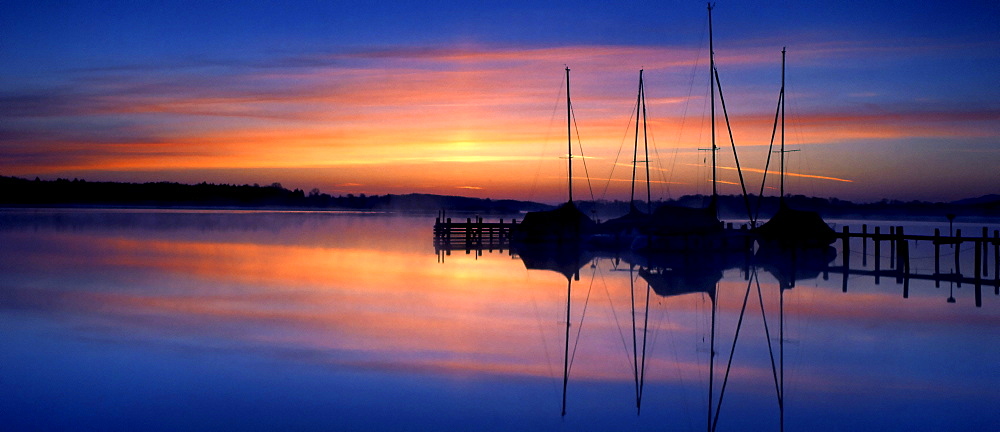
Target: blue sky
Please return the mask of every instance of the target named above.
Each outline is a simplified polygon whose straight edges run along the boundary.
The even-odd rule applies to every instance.
[[[663,197],[706,191],[703,168],[696,168],[707,125],[707,22],[704,2],[429,2],[16,2],[0,5],[2,38],[0,83],[0,174],[47,178],[78,177],[97,180],[268,183],[339,193],[423,192],[558,201],[561,197],[557,118],[553,113],[564,63],[573,68],[574,103],[582,141],[598,182],[613,180],[626,170],[613,170],[633,101],[638,68],[645,68],[661,168],[670,177],[661,179]],[[999,192],[1000,141],[1000,6],[995,2],[755,2],[718,2],[713,13],[716,57],[738,145],[748,167],[762,168],[780,80],[780,49],[788,46],[789,143],[801,147],[789,164],[803,176],[790,180],[791,192],[865,201],[883,198],[945,200]]]

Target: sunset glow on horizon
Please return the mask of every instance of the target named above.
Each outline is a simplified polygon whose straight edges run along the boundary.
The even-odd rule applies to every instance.
[[[710,193],[710,138],[707,21],[704,4],[672,2],[655,10],[559,5],[542,8],[524,3],[486,10],[435,3],[399,4],[391,10],[362,4],[264,3],[243,7],[178,4],[156,7],[92,4],[3,6],[0,16],[9,46],[0,55],[6,66],[0,86],[0,175],[116,181],[158,181],[271,184],[335,194],[429,193],[551,202],[566,200],[566,120],[564,66],[572,69],[574,177],[590,178],[595,199],[627,199],[639,68],[644,70],[655,198],[676,198],[684,194]],[[944,14],[934,2],[906,12],[888,6],[844,5],[842,11],[786,5],[779,11],[724,2],[713,11],[717,65],[740,162],[752,190],[757,190],[766,162],[781,79],[781,48],[787,45],[786,144],[799,151],[788,156],[786,192],[869,202],[884,198],[944,201],[995,193],[1000,182],[1000,95],[992,80],[1000,73],[1000,6],[985,3]],[[717,103],[720,193],[739,193],[735,165],[721,106]],[[554,19],[600,24],[600,31],[586,31]],[[587,181],[575,181],[576,193],[589,200]],[[777,162],[772,158],[767,181],[777,181]],[[778,13],[790,25],[782,28],[770,13]]]

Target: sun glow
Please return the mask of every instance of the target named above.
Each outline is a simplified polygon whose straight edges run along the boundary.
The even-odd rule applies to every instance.
[[[574,65],[574,163],[586,163],[590,178],[620,183],[612,164],[622,164],[622,148],[633,139],[627,134],[635,84],[627,65],[645,65],[650,105],[650,134],[661,139],[651,155],[651,170],[672,173],[655,181],[676,185],[681,192],[697,192],[692,185],[700,183],[689,171],[669,169],[690,152],[708,146],[707,95],[676,96],[665,93],[675,85],[679,75],[695,66],[695,51],[639,47],[582,46],[530,50],[511,50],[471,47],[456,50],[380,51],[339,56],[353,68],[320,67],[245,73],[232,79],[256,84],[254,89],[211,81],[211,87],[194,80],[190,88],[149,85],[140,97],[128,91],[127,82],[143,83],[149,76],[122,76],[121,81],[83,89],[91,95],[79,98],[72,112],[33,107],[23,115],[7,117],[9,127],[24,131],[5,140],[2,157],[6,174],[115,178],[115,173],[168,177],[183,169],[185,177],[226,183],[228,173],[251,170],[279,172],[282,183],[307,189],[350,183],[370,185],[369,193],[437,192],[454,189],[469,176],[489,177],[492,197],[559,201],[564,182],[559,157],[566,152],[562,63]],[[790,131],[799,145],[842,145],[867,140],[992,136],[988,112],[830,112],[812,107],[790,114]],[[762,158],[774,117],[760,109],[732,115],[740,153]],[[865,175],[857,165],[835,163],[824,167],[826,175],[789,172],[788,176],[845,183]],[[66,117],[87,125],[85,132],[63,134],[58,128],[38,127],[38,119],[50,122]],[[727,63],[758,67],[771,61],[758,52],[726,57]],[[763,94],[751,93],[750,100],[767,99]],[[161,71],[174,79],[184,72]],[[120,118],[142,126],[121,126]],[[585,157],[579,154],[578,140],[582,142]]]

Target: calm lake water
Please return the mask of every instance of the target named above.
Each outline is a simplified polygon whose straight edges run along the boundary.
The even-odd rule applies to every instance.
[[[2,210],[0,222],[0,430],[710,430],[787,430],[791,431],[1000,430],[1000,298],[992,284],[977,288],[971,284],[870,274],[894,267],[887,242],[876,261],[873,245],[854,240],[847,261],[856,272],[844,277],[842,254],[797,258],[794,278],[781,260],[761,255],[750,266],[743,257],[585,255],[579,262],[540,260],[503,250],[436,252],[432,234],[433,217],[301,212]],[[933,244],[922,241],[911,248],[911,274],[934,274]],[[949,229],[942,223],[867,222],[872,226],[906,225],[907,234]],[[972,276],[973,246],[960,247],[959,272]],[[955,272],[954,248],[942,247],[941,273]],[[995,278],[994,249],[988,249],[986,280]],[[978,235],[984,224],[957,225],[967,236]],[[558,272],[579,265],[578,278]],[[857,231],[861,222],[837,221]]]

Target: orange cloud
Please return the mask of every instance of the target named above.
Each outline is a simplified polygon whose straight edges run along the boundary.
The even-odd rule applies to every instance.
[[[664,184],[689,185],[700,183],[689,171],[668,169],[677,157],[708,145],[707,94],[699,90],[688,96],[668,85],[706,61],[693,50],[651,47],[588,46],[518,49],[471,46],[445,49],[386,49],[333,55],[323,66],[247,71],[228,80],[192,75],[189,86],[176,85],[177,76],[126,76],[79,90],[75,98],[56,96],[12,107],[7,129],[21,131],[2,140],[6,175],[68,175],[84,177],[88,173],[163,173],[184,170],[220,174],[227,170],[340,170],[341,178],[296,176],[295,186],[307,189],[328,184],[366,184],[376,188],[368,193],[405,192],[400,184],[432,191],[453,190],[466,173],[498,180],[482,187],[506,197],[559,200],[565,137],[563,63],[572,66],[576,122],[572,135],[581,139],[592,180],[608,182],[617,153],[631,141],[629,119],[634,108],[635,69],[646,67],[654,170],[669,170],[671,178],[656,179]],[[987,139],[995,135],[996,110],[925,108],[846,109],[834,106],[789,112],[788,137],[798,146],[912,139]],[[768,104],[732,113],[734,132],[741,153],[764,155],[758,147],[768,144],[773,119],[772,102],[776,88],[762,92],[756,88],[737,92],[737,99],[766,99]],[[775,63],[773,53],[752,49],[720,56],[720,62],[747,68]],[[805,57],[866,48],[847,44],[803,48]],[[830,180],[856,178],[858,173],[831,166],[825,177]],[[66,119],[85,126],[67,129],[57,126]],[[394,168],[390,170],[354,169],[373,166]],[[789,96],[808,100],[806,92]],[[719,130],[720,146],[728,138]]]

